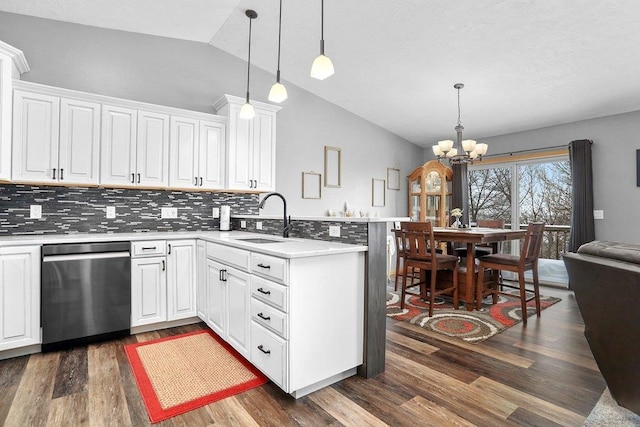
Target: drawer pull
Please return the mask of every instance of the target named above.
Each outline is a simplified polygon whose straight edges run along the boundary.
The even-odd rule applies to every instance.
[[[154,250],[157,248],[154,246],[152,247],[142,247],[142,250]]]
[[[270,265],[265,265],[261,263],[257,264],[257,266],[265,269],[270,269]]]
[[[270,321],[270,316],[266,316],[261,312],[257,314],[257,316],[266,321]]]
[[[270,295],[271,292],[267,290],[266,292],[263,288],[258,288],[257,291],[261,293],[266,295]]]
[[[264,345],[259,345],[257,348],[262,352],[265,354],[269,354],[272,352],[269,350],[265,350],[263,346]]]

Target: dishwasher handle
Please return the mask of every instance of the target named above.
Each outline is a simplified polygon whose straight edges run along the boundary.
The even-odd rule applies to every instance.
[[[130,258],[130,252],[110,252],[108,253],[93,253],[79,254],[57,255],[43,256],[43,262],[71,261],[78,260],[96,259],[119,258],[123,257]]]

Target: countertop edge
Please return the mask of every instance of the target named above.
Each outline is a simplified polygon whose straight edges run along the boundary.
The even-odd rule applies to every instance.
[[[195,232],[155,232],[133,233],[99,233],[52,235],[16,235],[0,237],[0,250],[4,247],[53,244],[89,242],[124,241],[167,240],[199,239],[205,241],[287,259],[291,259],[368,251],[368,246],[328,241],[297,238],[284,239],[280,237],[261,233],[253,233],[241,231],[233,231],[225,232],[217,231]],[[283,245],[279,247],[270,245],[281,245],[278,243],[257,244],[239,241],[238,238],[247,238],[249,237],[266,238],[281,241],[288,246]]]

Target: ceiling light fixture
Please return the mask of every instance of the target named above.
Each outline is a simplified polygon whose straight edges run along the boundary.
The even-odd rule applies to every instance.
[[[250,10],[250,9],[245,11],[246,16],[249,18],[249,39],[248,50],[247,73],[247,81],[246,102],[241,108],[239,115],[240,118],[247,119],[252,119],[255,115],[255,111],[253,107],[250,102],[249,84],[250,82],[250,69],[251,47],[252,20],[257,18],[257,14],[254,10]]]
[[[320,51],[320,55],[315,58],[312,65],[310,76],[319,80],[323,80],[329,77],[334,74],[334,67],[331,59],[324,55],[324,37],[323,33],[324,23],[324,0],[321,0],[321,32]]]
[[[278,47],[278,53],[276,81],[271,88],[268,96],[268,100],[272,102],[279,103],[287,99],[288,96],[286,88],[280,81],[280,63],[281,41],[281,33],[282,11],[282,0],[280,0],[279,24]]]
[[[438,144],[432,146],[433,153],[439,160],[446,157],[451,164],[460,163],[472,163],[476,159],[481,160],[483,155],[487,153],[488,145],[484,143],[478,143],[474,140],[462,140],[462,132],[465,128],[461,125],[460,102],[460,89],[464,88],[464,84],[460,83],[456,83],[454,87],[458,92],[458,122],[455,128],[457,135],[457,144],[454,149],[454,141],[448,140],[438,141]]]

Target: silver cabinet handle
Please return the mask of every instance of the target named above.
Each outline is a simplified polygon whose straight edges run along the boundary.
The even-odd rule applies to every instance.
[[[194,177],[194,185],[197,186],[198,186],[198,177]]]
[[[162,271],[165,271],[166,267],[166,265],[165,260],[162,260]]]
[[[168,244],[168,254],[171,254],[171,244]]]
[[[63,180],[64,179],[63,174],[63,168],[61,168],[60,171],[60,180]]]
[[[138,175],[138,178],[137,183],[140,183],[141,181],[141,175],[140,173],[136,174]]]
[[[56,168],[53,168],[52,173],[53,171],[52,175],[52,179],[54,179],[55,181],[56,177]]]
[[[135,175],[134,173],[130,174],[132,175],[132,178],[131,183],[135,183]]]
[[[204,178],[200,177],[200,186],[204,185],[203,184],[203,179]]]

